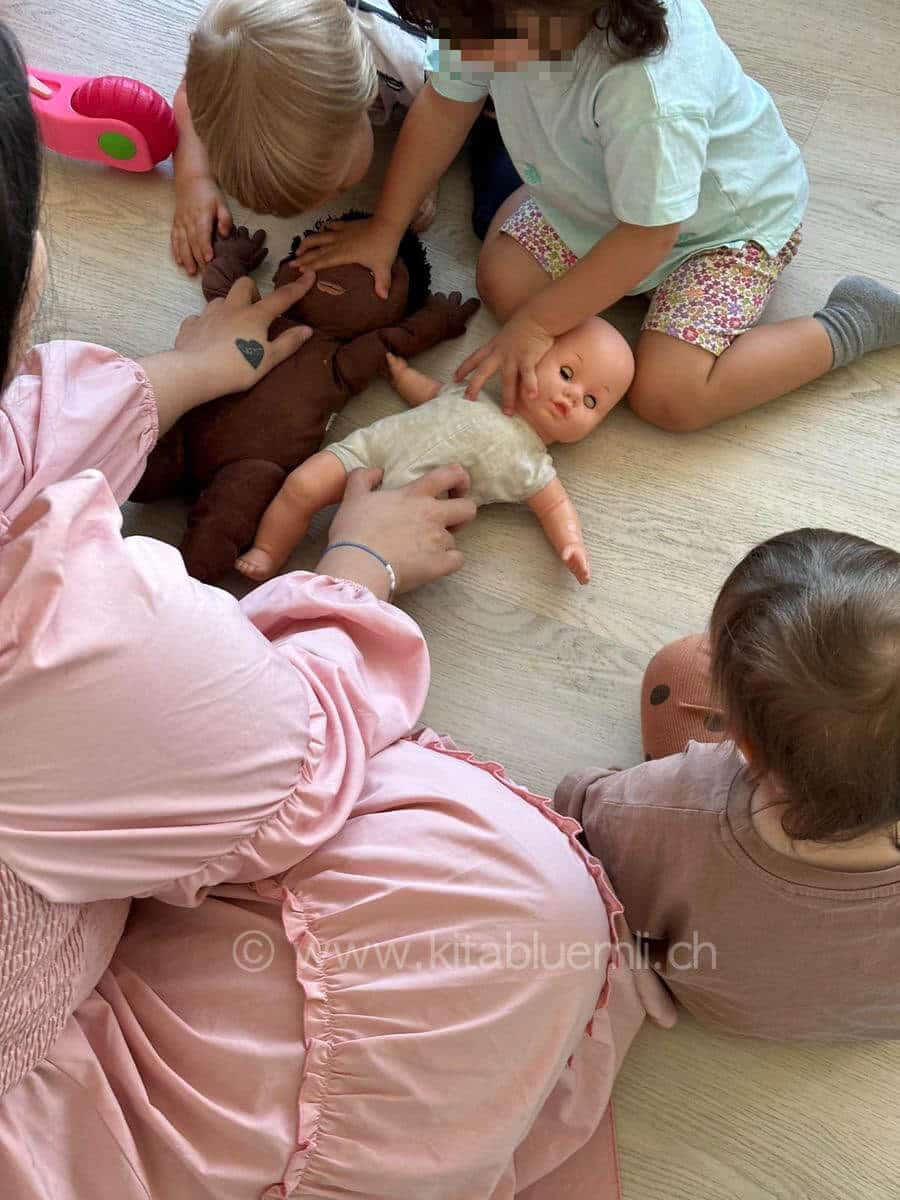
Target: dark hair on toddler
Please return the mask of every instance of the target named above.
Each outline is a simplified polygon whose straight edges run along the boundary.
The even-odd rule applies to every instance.
[[[526,0],[521,4],[490,0],[396,0],[394,7],[403,19],[430,33],[456,41],[498,39],[515,35],[509,28],[511,11],[532,12],[539,15],[555,16],[592,12],[596,26],[604,32],[614,53],[622,59],[640,58],[660,52],[669,44],[665,3],[659,0],[571,0],[564,7],[556,0]]]
[[[747,752],[754,773],[772,778],[787,804],[781,821],[787,836],[799,840],[840,841],[888,827],[900,819],[900,553],[849,534],[805,528],[773,538],[754,548],[732,572],[716,600],[710,628],[713,679],[729,733]]]

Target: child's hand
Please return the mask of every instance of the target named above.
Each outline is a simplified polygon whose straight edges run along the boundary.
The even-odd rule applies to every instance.
[[[537,394],[536,366],[553,344],[554,338],[537,322],[520,312],[509,320],[494,338],[468,357],[456,371],[455,378],[458,383],[471,376],[466,392],[467,399],[475,400],[485,383],[499,371],[502,378],[502,408],[505,413],[512,415],[520,398],[534,398]]]
[[[209,176],[176,176],[176,204],[171,235],[172,252],[176,262],[192,276],[213,259],[213,236],[227,237],[231,232],[233,224],[230,211],[218,186]]]
[[[329,267],[350,264],[359,264],[368,268],[373,274],[376,296],[386,300],[390,291],[393,266],[403,233],[377,217],[347,222],[331,221],[323,232],[310,235],[304,239],[298,248],[295,259],[300,266],[319,271]]]
[[[564,546],[560,552],[560,559],[582,586],[588,584],[591,576],[589,563],[585,546],[580,542],[575,542]]]

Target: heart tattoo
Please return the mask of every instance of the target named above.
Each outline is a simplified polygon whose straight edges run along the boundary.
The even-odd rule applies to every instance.
[[[247,340],[239,338],[236,341],[236,346],[245,359],[254,369],[258,368],[262,361],[264,356],[264,348],[262,344],[255,340]]]

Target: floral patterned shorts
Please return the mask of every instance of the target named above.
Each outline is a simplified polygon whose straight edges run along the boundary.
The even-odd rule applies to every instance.
[[[773,257],[753,241],[741,247],[723,247],[697,253],[675,268],[652,293],[642,329],[659,332],[702,348],[719,357],[737,337],[757,324],[779,277],[796,255],[802,239],[802,226],[797,228],[779,254]],[[500,229],[522,245],[554,280],[562,276],[578,259],[547,220],[537,203],[528,196]]]

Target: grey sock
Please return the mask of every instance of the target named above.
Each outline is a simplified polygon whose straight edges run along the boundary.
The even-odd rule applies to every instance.
[[[834,368],[845,366],[873,350],[897,346],[900,342],[900,294],[874,280],[861,276],[847,276],[836,285],[823,309],[813,315],[827,330],[834,352]]]

